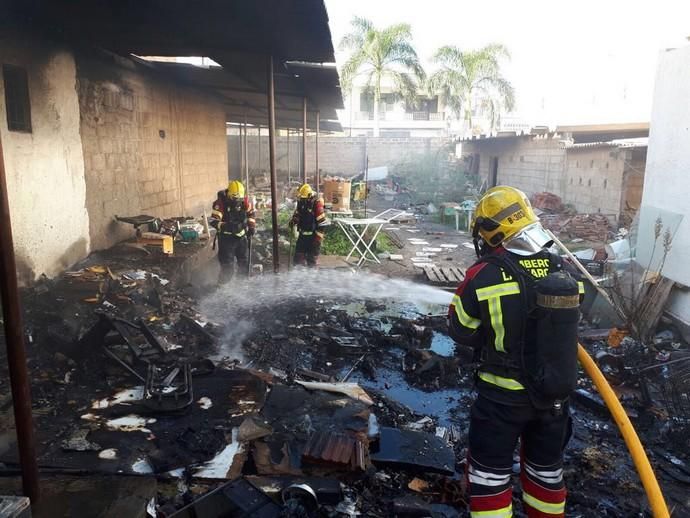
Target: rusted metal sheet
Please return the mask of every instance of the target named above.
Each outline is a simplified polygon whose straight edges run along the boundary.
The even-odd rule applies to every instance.
[[[315,432],[310,438],[303,452],[303,460],[310,463],[327,464],[332,464],[351,469],[358,469],[362,470],[366,469],[368,448],[360,439],[343,433],[330,432]]]

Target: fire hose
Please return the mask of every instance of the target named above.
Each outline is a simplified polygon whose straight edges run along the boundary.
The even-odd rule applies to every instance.
[[[640,478],[648,499],[654,518],[665,518],[670,516],[668,509],[659,485],[643,446],[630,420],[613,390],[594,361],[582,345],[578,345],[578,360],[593,382],[603,399],[619,429],[628,449]]]

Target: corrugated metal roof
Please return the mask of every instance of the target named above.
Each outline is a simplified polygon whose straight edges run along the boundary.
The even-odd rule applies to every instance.
[[[637,137],[639,138],[617,139],[605,142],[579,143],[567,143],[564,147],[569,150],[600,148],[644,148],[648,146],[648,137]]]

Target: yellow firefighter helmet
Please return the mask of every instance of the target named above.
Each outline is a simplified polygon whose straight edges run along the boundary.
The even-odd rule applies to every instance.
[[[539,220],[532,208],[528,198],[522,191],[508,186],[497,186],[488,190],[478,202],[471,225],[474,237],[481,236],[485,243],[494,248],[502,244],[511,249],[506,245],[525,230],[531,230],[536,228],[536,239],[530,248],[532,254],[548,244],[548,238],[539,224]]]
[[[245,190],[243,185],[241,181],[236,180],[230,182],[227,189],[227,193],[229,197],[234,198],[243,198],[245,194]]]
[[[298,193],[298,197],[301,199],[307,199],[311,198],[314,194],[314,192],[312,188],[309,184],[305,183],[299,188]]]

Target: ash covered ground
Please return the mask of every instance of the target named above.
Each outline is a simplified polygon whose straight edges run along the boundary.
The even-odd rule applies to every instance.
[[[168,265],[108,257],[93,257],[73,274],[41,283],[25,295],[34,406],[41,469],[57,489],[65,476],[81,490],[51,494],[36,510],[36,516],[79,516],[80,495],[88,489],[91,499],[121,498],[132,490],[128,475],[156,483],[136,485],[142,495],[129,501],[127,515],[143,516],[147,505],[161,516],[170,516],[233,479],[261,489],[274,505],[281,500],[274,488],[308,479],[328,495],[312,513],[321,516],[466,516],[462,478],[474,369],[471,352],[457,347],[447,335],[444,319],[451,293],[412,281],[347,270],[297,271],[238,282],[201,297],[197,289],[172,281]],[[592,386],[583,376],[572,407],[576,427],[565,457],[569,516],[649,516],[649,511],[641,485],[619,433]],[[674,516],[689,514],[690,465],[687,424],[670,413],[665,405],[644,403],[635,376],[618,379],[616,385],[646,447]],[[191,401],[176,411],[163,411],[142,399],[148,362],[168,370],[189,364],[193,388]],[[116,332],[96,333],[93,327],[106,317],[140,325],[142,321],[164,346],[145,361],[138,360]],[[7,384],[3,383],[2,458],[7,474],[17,473]],[[625,361],[645,362],[651,353],[630,346]],[[410,442],[392,452],[386,449],[396,429]],[[103,353],[103,345],[110,347],[134,372]],[[322,435],[332,442],[335,454],[313,442]],[[321,390],[322,384],[352,383],[336,392]],[[603,343],[592,340],[589,348],[608,352]],[[609,364],[606,372],[612,379],[621,372]],[[516,513],[520,513],[519,490],[516,485]],[[236,487],[240,499],[249,488]],[[2,482],[11,488],[9,475]]]

